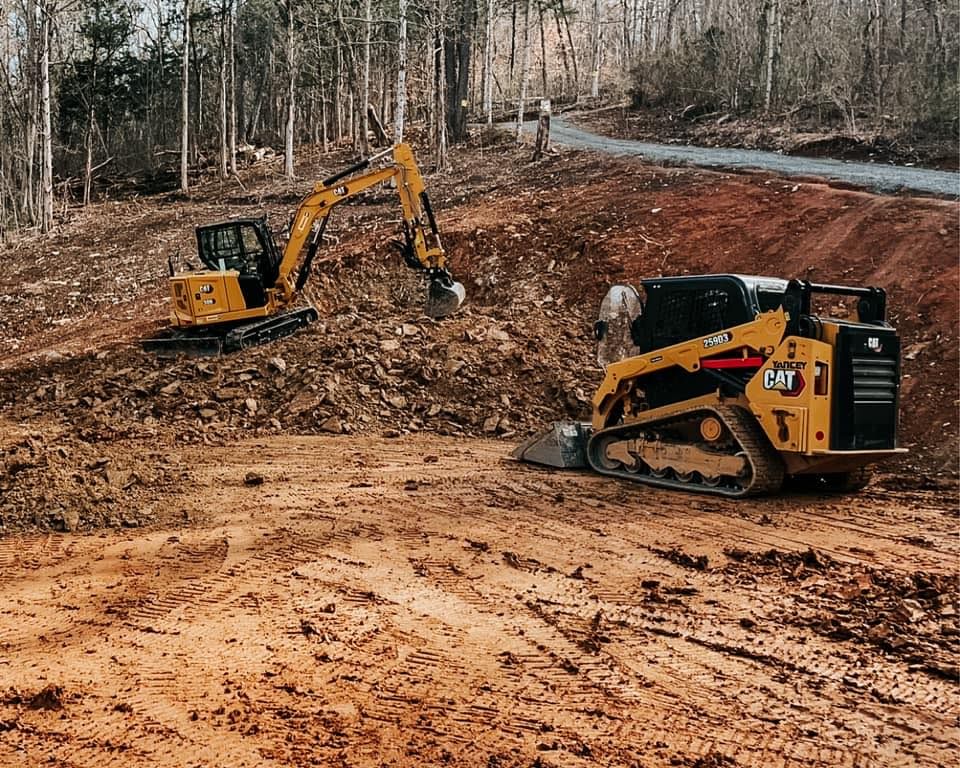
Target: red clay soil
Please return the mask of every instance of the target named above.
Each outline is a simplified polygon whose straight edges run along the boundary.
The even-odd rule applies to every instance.
[[[207,182],[190,198],[163,196],[75,210],[51,237],[32,237],[4,251],[0,321],[0,764],[87,766],[484,766],[488,768],[947,765],[958,736],[956,534],[958,205],[926,199],[883,197],[767,177],[657,168],[573,152],[529,163],[529,150],[498,142],[455,153],[449,169],[428,179],[454,272],[467,286],[468,304],[442,323],[422,317],[422,281],[387,253],[398,217],[389,191],[338,213],[311,291],[322,320],[295,337],[219,360],[158,360],[138,350],[137,340],[166,322],[166,255],[180,247],[189,254],[194,224],[266,212],[279,230],[310,183],[283,186],[269,165],[247,171],[243,187]],[[590,326],[608,285],[655,275],[728,271],[885,287],[904,346],[902,437],[911,454],[858,496],[785,494],[740,502],[648,489],[586,473],[548,471],[504,460],[519,438],[554,418],[585,416],[600,377]],[[327,176],[347,158],[303,164],[304,179]]]

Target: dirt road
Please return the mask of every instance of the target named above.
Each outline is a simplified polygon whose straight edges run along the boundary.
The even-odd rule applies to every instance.
[[[658,163],[675,163],[711,168],[740,169],[761,169],[786,177],[822,178],[832,182],[841,182],[881,193],[914,192],[952,199],[960,198],[960,173],[920,168],[789,156],[767,151],[660,144],[600,136],[576,127],[556,117],[551,123],[551,140],[569,147],[623,156],[640,156]],[[536,122],[525,124],[528,130],[535,133]]]
[[[743,503],[644,490],[587,475],[544,472],[504,461],[506,441],[414,436],[403,438],[284,436],[186,452],[195,485],[168,503],[184,523],[174,528],[6,537],[0,543],[0,764],[83,766],[433,766],[932,766],[953,764],[957,739],[957,615],[952,580],[958,554],[956,500],[932,493],[875,491],[847,500],[814,496],[757,500]]]

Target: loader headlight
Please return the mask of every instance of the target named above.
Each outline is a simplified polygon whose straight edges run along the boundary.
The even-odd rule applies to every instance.
[[[213,285],[208,283],[200,285],[200,293],[213,293]]]

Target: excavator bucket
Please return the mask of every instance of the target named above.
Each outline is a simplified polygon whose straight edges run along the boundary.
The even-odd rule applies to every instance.
[[[431,280],[428,291],[425,314],[432,318],[439,319],[451,314],[459,308],[465,297],[465,288],[461,283],[447,279],[445,280]]]
[[[554,422],[549,428],[533,436],[516,448],[511,455],[516,460],[566,469],[585,468],[589,466],[586,454],[586,446],[592,432],[591,424],[582,422]]]

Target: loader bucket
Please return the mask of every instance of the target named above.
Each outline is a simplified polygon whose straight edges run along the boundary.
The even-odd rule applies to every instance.
[[[580,422],[554,422],[549,428],[533,436],[517,447],[511,454],[513,458],[521,461],[568,469],[585,468],[589,466],[586,455],[586,444],[592,432],[591,424]]]
[[[437,279],[430,282],[425,310],[425,314],[431,318],[440,319],[456,311],[464,301],[465,295],[465,288],[461,283],[451,280],[441,280]]]

